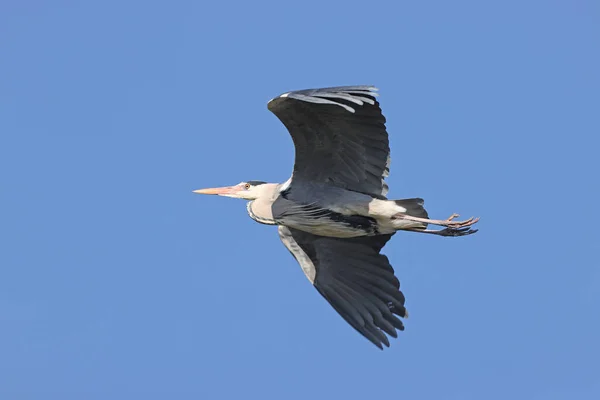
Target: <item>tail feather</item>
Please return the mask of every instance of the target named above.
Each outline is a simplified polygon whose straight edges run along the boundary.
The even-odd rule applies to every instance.
[[[413,198],[409,199],[393,200],[397,205],[406,209],[406,214],[412,216],[422,218],[428,218],[428,214],[424,207],[424,200],[421,198]]]

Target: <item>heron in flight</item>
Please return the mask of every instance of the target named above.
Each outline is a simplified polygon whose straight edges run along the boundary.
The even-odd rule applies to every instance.
[[[217,195],[248,200],[247,209],[249,216],[259,223],[278,226],[279,237],[300,265],[305,275],[317,290],[352,327],[378,347],[389,346],[388,335],[395,338],[398,330],[404,330],[403,322],[397,317],[408,318],[404,295],[387,257],[379,253],[396,231],[401,230],[443,236],[463,236],[477,232],[471,227],[479,220],[474,218],[457,222],[455,213],[445,220],[430,219],[421,198],[390,200],[386,198],[388,187],[384,179],[389,175],[390,157],[389,141],[384,119],[377,99],[377,88],[370,86],[347,86],[287,92],[269,101],[268,109],[276,115],[290,132],[295,148],[295,161],[291,178],[281,184],[250,180],[233,186],[195,190],[200,194]],[[428,225],[439,226],[443,229],[428,229]]]

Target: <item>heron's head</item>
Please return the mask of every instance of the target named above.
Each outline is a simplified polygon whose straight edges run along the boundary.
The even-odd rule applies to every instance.
[[[202,189],[193,191],[193,193],[223,196],[248,200],[255,200],[272,192],[274,184],[269,184],[262,181],[248,181],[246,182],[242,182],[234,186],[229,186],[223,187]]]

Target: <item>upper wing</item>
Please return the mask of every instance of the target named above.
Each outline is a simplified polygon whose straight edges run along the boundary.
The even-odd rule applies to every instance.
[[[268,107],[285,125],[292,137],[295,147],[295,160],[293,179],[323,182],[347,189],[378,196],[386,196],[387,186],[383,180],[389,175],[389,143],[385,125],[385,119],[376,100],[376,88],[369,86],[348,86],[329,88],[303,90],[283,94],[268,103]]]
[[[393,337],[397,337],[396,329],[405,330],[402,322],[394,314],[407,318],[404,295],[399,289],[399,282],[386,256],[378,253],[392,235],[386,235],[350,238],[344,239],[318,236],[281,225],[278,229],[281,240],[299,263],[308,279],[320,293],[349,324],[378,347],[383,349],[382,344],[389,346],[389,341],[384,332]]]

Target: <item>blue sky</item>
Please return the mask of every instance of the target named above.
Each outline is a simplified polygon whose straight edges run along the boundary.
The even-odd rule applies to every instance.
[[[600,8],[595,1],[459,1],[141,2],[4,1],[0,9],[0,397],[10,399],[241,399],[371,398],[444,399],[600,399],[600,269],[598,239],[600,96]],[[255,179],[278,182],[288,179],[293,163],[293,146],[284,126],[265,108],[267,100],[288,90],[350,84],[378,85],[392,145],[391,198],[422,196],[433,217],[445,217],[454,212],[481,216],[478,235],[454,239],[399,232],[385,249],[401,281],[411,315],[405,332],[383,353],[353,331],[313,289],[272,228],[254,223],[246,214],[244,201],[192,195],[193,189]]]

